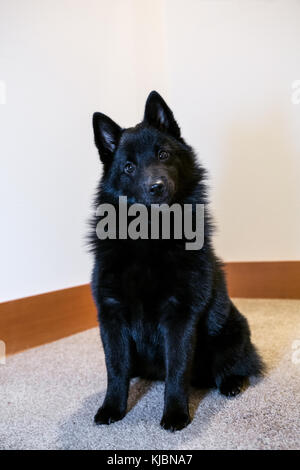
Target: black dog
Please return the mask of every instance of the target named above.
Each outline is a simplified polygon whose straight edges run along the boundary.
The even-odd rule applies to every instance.
[[[181,241],[171,236],[169,240],[98,239],[95,228],[99,218],[93,219],[92,249],[96,258],[92,278],[92,292],[98,310],[102,341],[104,346],[107,371],[107,390],[104,402],[95,417],[96,424],[109,424],[125,417],[130,378],[136,376],[165,381],[164,409],[161,426],[172,431],[184,428],[190,422],[188,395],[190,385],[208,387],[217,386],[222,394],[232,396],[238,394],[249,376],[262,374],[263,364],[250,339],[250,332],[247,321],[229,299],[221,263],[215,255],[211,243],[211,223],[205,206],[204,244],[201,250],[186,250],[184,236]],[[147,99],[143,121],[134,128],[123,129],[102,113],[94,113],[93,120],[95,142],[105,169],[96,196],[95,205],[109,203],[118,208],[118,196],[127,196],[129,205],[135,202],[142,203],[148,207],[153,203],[184,204],[206,204],[205,183],[205,172],[198,162],[192,149],[184,141],[172,112],[157,92],[152,92]]]

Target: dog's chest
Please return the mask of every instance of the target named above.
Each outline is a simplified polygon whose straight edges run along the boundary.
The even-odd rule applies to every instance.
[[[158,263],[144,262],[139,260],[127,266],[122,273],[121,282],[121,286],[123,295],[129,302],[133,306],[145,314],[149,308],[158,307],[161,302],[169,295],[172,295],[176,282],[176,273],[173,268],[164,262]]]
[[[135,351],[134,358],[134,366],[136,375],[159,380],[163,380],[164,374],[164,357],[163,336],[159,320],[159,315],[149,311],[141,302],[131,306],[130,311],[130,334],[133,341],[132,343]]]

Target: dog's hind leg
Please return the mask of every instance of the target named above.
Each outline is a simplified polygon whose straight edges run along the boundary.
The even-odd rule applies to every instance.
[[[248,382],[249,376],[259,376],[263,373],[264,366],[262,361],[250,339],[250,330],[246,319],[231,302],[229,315],[220,333],[215,339],[215,350],[213,364],[213,374],[215,378],[215,382],[221,393],[227,396],[234,396],[241,392]]]
[[[246,381],[245,377],[237,375],[228,375],[230,376],[225,376],[221,381],[219,387],[220,392],[224,395],[229,397],[231,396],[235,396],[240,393],[245,385],[246,385]]]

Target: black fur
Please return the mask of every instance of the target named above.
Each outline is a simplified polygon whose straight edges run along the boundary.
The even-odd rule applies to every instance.
[[[96,424],[108,424],[123,418],[126,412],[130,378],[136,376],[165,381],[165,400],[161,426],[172,431],[184,428],[190,422],[188,395],[190,385],[209,387],[217,386],[222,393],[230,397],[239,393],[248,376],[261,374],[264,365],[250,340],[250,331],[247,321],[236,308],[228,296],[222,265],[214,253],[211,243],[212,226],[207,209],[205,185],[205,172],[198,162],[193,151],[184,141],[171,111],[158,93],[152,92],[148,97],[143,121],[134,128],[122,129],[103,114],[95,113],[93,119],[95,142],[104,166],[104,172],[96,195],[95,206],[107,202],[117,205],[119,195],[127,195],[129,203],[138,202],[148,205],[154,202],[189,204],[205,203],[205,236],[203,249],[196,251],[187,251],[184,240],[98,240],[95,230],[98,219],[94,218],[91,243],[95,259],[92,281],[92,292],[98,311],[102,341],[105,352],[108,380],[106,397],[95,417]],[[158,180],[163,181],[163,190],[157,194],[152,194],[149,188]],[[125,168],[127,161],[132,163],[134,171],[127,174]],[[159,160],[158,155],[168,158]]]

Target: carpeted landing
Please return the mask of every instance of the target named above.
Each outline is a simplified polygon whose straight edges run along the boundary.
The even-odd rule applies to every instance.
[[[190,406],[193,422],[184,430],[173,434],[160,428],[159,424],[163,407],[163,384],[132,380],[127,415],[123,420],[108,426],[97,426],[93,424],[93,417],[104,397],[106,385],[106,375],[104,357],[97,328],[7,358],[6,365],[0,365],[0,449],[153,449],[299,449],[300,445],[300,301],[290,300],[256,300],[236,299],[235,303],[248,318],[252,331],[252,336],[268,367],[266,377],[258,382],[252,380],[252,385],[238,397],[228,399],[222,396],[215,390],[191,391]]]

